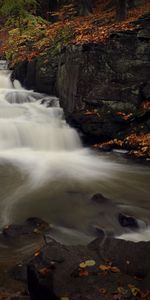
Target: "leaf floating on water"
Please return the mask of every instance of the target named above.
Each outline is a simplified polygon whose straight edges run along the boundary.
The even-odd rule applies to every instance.
[[[81,269],[82,268],[91,267],[95,265],[97,263],[93,260],[87,260],[83,262],[82,261],[79,265]]]

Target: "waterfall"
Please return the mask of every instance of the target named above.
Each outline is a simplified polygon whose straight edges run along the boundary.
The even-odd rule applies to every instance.
[[[40,105],[44,98],[43,94],[34,93],[33,91],[27,91],[21,88],[17,89],[13,88],[8,74],[3,71],[0,75],[0,142],[0,150],[5,150],[17,148],[26,148],[37,151],[41,150],[46,151],[55,151],[79,149],[82,146],[78,135],[76,131],[68,126],[67,125],[63,117],[63,111],[58,104],[58,98],[54,102],[54,97],[47,97],[45,104],[48,102],[50,106],[51,101],[54,106],[48,108],[43,105]]]
[[[1,186],[0,190],[1,206],[3,213],[1,217],[1,222],[5,224],[10,221],[13,207],[18,203],[23,195],[47,184],[55,183],[64,185],[64,181],[76,180],[76,182],[88,182],[88,180],[96,180],[100,177],[104,182],[105,178],[110,178],[117,164],[104,159],[101,160],[88,149],[83,148],[79,135],[76,130],[70,127],[65,121],[63,111],[59,105],[59,101],[56,97],[52,97],[32,91],[25,90],[16,80],[14,85],[10,79],[10,72],[6,70],[1,70],[0,73],[0,172],[1,182],[4,180],[2,166],[7,165],[6,169],[10,167],[14,169],[13,177],[9,180],[10,190],[4,191],[6,186]],[[17,188],[11,187],[16,185],[15,177],[19,169],[20,176],[19,182]]]
[[[7,70],[8,68],[8,62],[5,60],[0,60],[0,70]]]
[[[21,221],[30,216],[39,216],[59,226],[63,226],[67,224],[77,230],[83,228],[83,232],[88,229],[91,223],[104,224],[109,229],[113,227],[118,229],[118,224],[115,209],[108,212],[109,207],[100,216],[96,206],[92,206],[89,200],[90,196],[94,193],[99,192],[109,197],[124,203],[132,199],[133,204],[130,208],[135,207],[134,199],[136,199],[136,205],[141,202],[141,197],[145,204],[145,209],[143,213],[148,215],[148,205],[149,191],[144,178],[148,176],[148,170],[146,176],[145,169],[135,167],[130,168],[125,161],[124,165],[114,159],[110,159],[108,155],[103,155],[82,146],[79,134],[66,123],[63,111],[59,104],[59,99],[47,95],[24,89],[17,80],[12,84],[10,78],[11,72],[7,70],[7,64],[1,61],[0,66],[0,178],[0,226],[12,222]],[[145,190],[144,195],[143,199],[143,190]]]

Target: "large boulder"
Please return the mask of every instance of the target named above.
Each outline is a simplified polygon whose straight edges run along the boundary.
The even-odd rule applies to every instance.
[[[111,113],[116,112],[134,113],[141,107],[142,101],[149,98],[149,87],[148,76],[150,68],[149,55],[149,48],[148,43],[149,37],[148,33],[150,16],[146,16],[136,21],[134,31],[125,31],[113,33],[105,44],[86,44],[69,46],[62,51],[59,61],[57,76],[57,92],[60,98],[60,102],[70,123],[79,128],[87,135],[96,136],[100,138],[104,136],[108,139],[126,133],[126,127],[125,122],[121,124],[118,120],[112,120]],[[98,115],[83,115],[87,111],[94,111],[98,111]]]

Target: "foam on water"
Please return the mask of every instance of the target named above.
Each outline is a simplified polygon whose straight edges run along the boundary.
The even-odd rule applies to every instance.
[[[148,228],[144,230],[140,230],[136,232],[125,233],[117,237],[118,239],[122,239],[124,240],[136,242],[143,241],[150,241],[150,229],[148,226]]]

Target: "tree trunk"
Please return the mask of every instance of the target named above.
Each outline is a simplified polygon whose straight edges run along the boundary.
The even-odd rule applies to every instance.
[[[79,6],[79,14],[83,16],[91,14],[93,10],[93,1],[91,0],[81,0]]]
[[[117,0],[116,3],[117,7],[116,8],[116,13],[117,11],[116,17],[118,21],[122,21],[126,19],[127,17],[127,0]]]

